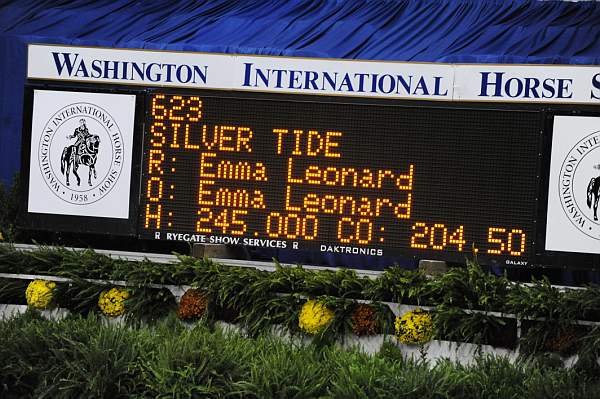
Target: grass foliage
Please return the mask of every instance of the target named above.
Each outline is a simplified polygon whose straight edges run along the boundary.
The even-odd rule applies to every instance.
[[[336,313],[334,319],[320,334],[316,340],[325,344],[339,339],[351,331],[350,319],[358,298],[373,303],[381,333],[392,334],[394,316],[385,302],[434,307],[432,311],[437,338],[512,348],[517,345],[515,320],[484,313],[489,311],[516,314],[524,320],[533,319],[532,323],[524,328],[520,345],[521,352],[533,355],[549,351],[551,340],[563,355],[577,354],[589,356],[599,353],[594,329],[577,327],[576,320],[600,320],[600,287],[592,286],[582,290],[559,291],[546,280],[538,280],[529,285],[512,284],[507,278],[494,276],[484,271],[474,262],[468,262],[466,267],[452,269],[438,277],[428,278],[421,272],[392,267],[373,279],[358,276],[354,270],[320,271],[308,270],[301,267],[284,267],[277,264],[274,273],[250,268],[224,266],[209,260],[180,256],[177,263],[163,264],[146,261],[133,262],[110,258],[90,250],[80,251],[43,247],[31,252],[19,252],[9,245],[0,245],[0,273],[51,275],[70,278],[70,283],[59,283],[55,294],[57,305],[82,314],[97,311],[97,301],[102,290],[107,289],[111,280],[125,281],[132,294],[126,303],[129,322],[154,323],[172,312],[177,306],[173,296],[167,289],[155,288],[152,284],[189,285],[201,289],[210,299],[206,318],[210,321],[217,319],[234,322],[242,326],[249,336],[255,337],[279,325],[293,334],[298,334],[298,312],[307,298],[317,298]],[[0,303],[20,304],[24,302],[24,289],[26,282],[0,278]],[[562,342],[567,338],[578,342],[574,343]],[[575,324],[578,332],[571,332]],[[103,280],[91,282],[87,279]]]
[[[44,320],[32,312],[0,323],[0,398],[127,398],[131,397],[172,398],[418,398],[597,398],[600,391],[600,379],[575,369],[566,370],[532,359],[512,363],[503,357],[479,357],[471,366],[461,366],[444,360],[431,365],[423,361],[405,360],[395,345],[387,342],[378,354],[371,356],[352,350],[343,350],[335,346],[300,345],[266,334],[248,339],[234,332],[227,332],[205,323],[186,326],[171,317],[146,327],[124,327],[104,322],[92,314],[84,317],[77,315],[58,322]]]

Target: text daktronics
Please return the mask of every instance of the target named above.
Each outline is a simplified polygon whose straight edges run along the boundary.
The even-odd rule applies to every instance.
[[[600,68],[591,66],[523,65],[463,65],[333,60],[176,52],[44,45],[30,45],[28,57],[28,78],[105,83],[204,88],[311,94],[321,94],[452,101],[553,102],[561,103],[598,103],[600,99]]]

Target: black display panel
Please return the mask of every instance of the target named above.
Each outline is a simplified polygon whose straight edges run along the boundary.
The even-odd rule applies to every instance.
[[[138,231],[141,238],[212,243],[222,243],[379,256],[401,254],[431,259],[462,260],[475,250],[480,260],[512,258],[525,260],[533,258],[537,204],[541,120],[539,112],[529,111],[423,106],[417,107],[385,103],[348,103],[320,101],[311,96],[296,100],[260,95],[244,98],[207,93],[188,95],[155,92],[148,95],[146,128],[143,151],[140,215]]]

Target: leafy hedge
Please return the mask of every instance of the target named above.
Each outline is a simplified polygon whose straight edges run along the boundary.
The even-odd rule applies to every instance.
[[[19,193],[21,189],[19,176],[16,174],[10,186],[5,185],[0,179],[0,238],[5,240],[14,241],[19,238],[20,232],[16,225],[21,206],[21,202]]]
[[[291,332],[298,332],[298,313],[306,298],[318,298],[335,311],[335,319],[322,334],[322,339],[333,340],[351,331],[350,316],[360,298],[373,303],[382,333],[392,333],[393,315],[384,302],[436,307],[433,312],[436,338],[514,348],[516,341],[516,321],[488,311],[517,314],[521,318],[545,319],[531,321],[523,330],[520,352],[531,353],[554,351],[567,355],[577,352],[583,357],[594,359],[600,354],[600,328],[576,326],[576,320],[600,321],[600,287],[592,286],[582,290],[559,291],[546,280],[539,280],[530,285],[517,285],[502,277],[496,277],[484,271],[471,261],[463,268],[453,268],[443,275],[430,279],[420,272],[391,267],[376,278],[359,277],[354,270],[322,271],[307,270],[300,267],[277,267],[273,273],[252,268],[223,266],[207,260],[181,256],[178,262],[171,264],[154,263],[149,261],[133,262],[115,259],[89,251],[77,251],[43,247],[33,252],[21,252],[8,245],[0,246],[0,273],[34,274],[67,277],[73,281],[57,285],[57,305],[85,314],[95,310],[98,296],[109,284],[91,283],[83,279],[116,280],[125,281],[134,293],[128,303],[129,319],[150,321],[160,319],[174,310],[176,304],[168,289],[151,288],[150,284],[189,285],[199,288],[210,297],[209,318],[234,321],[246,328],[250,335],[255,336],[275,325],[286,326]],[[23,303],[24,281],[0,279],[0,303]]]
[[[549,361],[525,360],[513,364],[505,358],[481,357],[472,366],[460,366],[444,360],[433,365],[424,362],[404,360],[395,345],[384,345],[380,353],[370,356],[336,347],[299,346],[284,342],[270,335],[262,335],[252,340],[200,323],[188,329],[171,317],[151,326],[125,328],[103,323],[93,315],[72,317],[59,322],[46,321],[32,312],[17,318],[0,322],[0,398],[46,397],[57,398],[180,398],[203,397],[262,398],[502,398],[597,398],[600,391],[600,381],[583,370],[556,368]]]

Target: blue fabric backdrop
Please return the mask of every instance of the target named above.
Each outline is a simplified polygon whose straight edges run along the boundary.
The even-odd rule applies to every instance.
[[[32,42],[214,52],[358,59],[443,62],[600,64],[600,4],[591,2],[534,1],[524,0],[352,0],[234,1],[224,0],[202,1],[152,0],[86,0],[64,1],[52,0],[12,1],[0,0],[0,181],[9,181],[19,168],[19,153],[22,118],[23,87],[26,73],[26,44]]]

